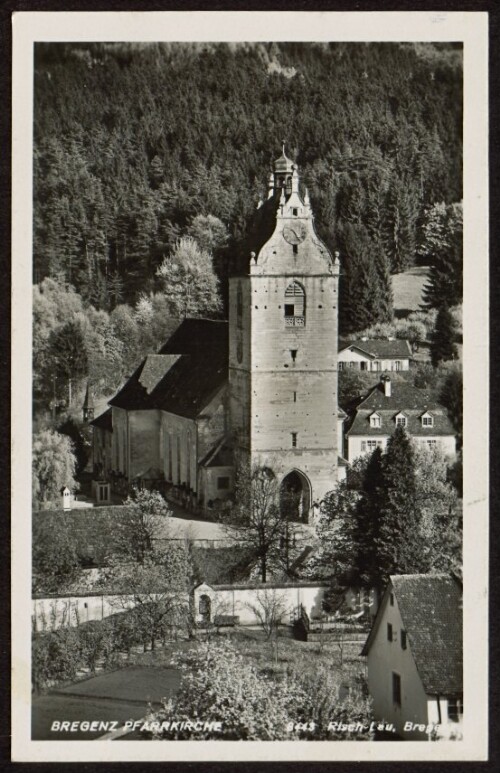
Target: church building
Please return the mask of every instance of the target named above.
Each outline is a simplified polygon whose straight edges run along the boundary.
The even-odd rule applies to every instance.
[[[273,469],[285,491],[296,501],[297,519],[307,522],[313,517],[315,507],[339,479],[343,415],[337,404],[338,299],[339,261],[317,236],[308,194],[301,191],[297,166],[286,157],[284,147],[270,174],[267,200],[259,204],[251,232],[241,247],[229,285],[229,322],[185,319],[158,353],[147,356],[110,403],[110,413],[94,421],[94,463],[99,474],[181,490],[191,502],[204,509],[233,495],[237,469],[267,466]],[[111,442],[102,436],[111,431]]]

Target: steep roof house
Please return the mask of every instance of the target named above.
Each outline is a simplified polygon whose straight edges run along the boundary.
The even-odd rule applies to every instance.
[[[366,371],[408,371],[413,354],[408,340],[394,338],[376,339],[361,338],[356,340],[339,340],[338,366],[339,370],[354,368]]]
[[[458,580],[446,574],[430,575],[392,575],[383,597],[369,635],[362,652],[368,658],[368,686],[372,697],[375,718],[392,724],[396,733],[406,740],[424,740],[435,734],[439,737],[461,737],[463,711],[462,588]]]
[[[378,447],[385,449],[388,440],[397,426],[403,426],[407,432],[416,442],[432,447],[440,446],[451,459],[456,454],[456,434],[445,408],[439,404],[428,390],[418,388],[403,382],[392,382],[389,376],[383,375],[379,383],[372,388],[366,397],[360,401],[347,424],[345,435],[347,447],[347,461],[351,462],[361,455],[372,452]]]

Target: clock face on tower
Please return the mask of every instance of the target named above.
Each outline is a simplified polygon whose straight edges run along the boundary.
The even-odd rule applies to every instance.
[[[304,240],[306,236],[307,232],[306,227],[303,223],[297,222],[289,225],[285,225],[283,229],[283,236],[286,241],[291,244],[298,244]]]

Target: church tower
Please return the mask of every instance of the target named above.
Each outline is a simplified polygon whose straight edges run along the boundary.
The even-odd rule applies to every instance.
[[[337,482],[338,455],[337,438],[337,346],[339,262],[317,236],[307,190],[302,198],[297,167],[284,152],[275,162],[270,176],[267,200],[258,207],[253,231],[243,247],[240,275],[230,278],[229,325],[229,411],[235,464],[264,465],[271,467],[280,479],[282,491],[293,503],[296,520],[310,521],[314,507]]]

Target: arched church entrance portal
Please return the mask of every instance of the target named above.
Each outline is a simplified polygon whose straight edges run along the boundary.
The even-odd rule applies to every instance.
[[[311,487],[309,481],[306,476],[298,471],[294,470],[285,476],[281,484],[280,495],[280,505],[282,514],[286,517],[289,522],[308,522],[311,505]]]

